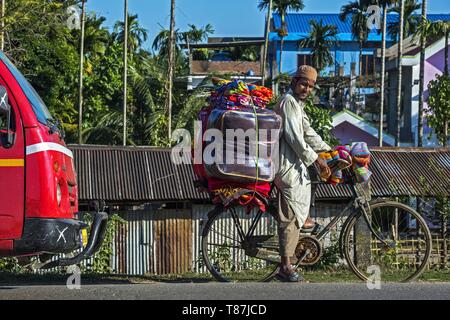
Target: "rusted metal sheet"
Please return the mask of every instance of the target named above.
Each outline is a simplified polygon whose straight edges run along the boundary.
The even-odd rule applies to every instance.
[[[191,210],[162,210],[164,211],[155,215],[154,226],[154,234],[156,269],[156,274],[177,274],[192,271],[192,235]]]
[[[71,145],[70,147],[74,154],[76,171],[78,175],[79,191],[79,203],[87,203],[92,200],[97,200],[101,199],[111,203],[121,204],[126,203],[141,203],[153,201],[208,200],[207,194],[198,192],[193,183],[195,176],[191,165],[175,165],[171,160],[171,149],[126,147],[94,146],[77,146]]]

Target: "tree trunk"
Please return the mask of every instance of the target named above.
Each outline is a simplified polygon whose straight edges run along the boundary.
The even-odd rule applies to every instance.
[[[387,4],[383,8],[383,12],[382,41],[381,74],[381,78],[380,101],[380,110],[379,133],[379,146],[382,147],[383,145],[383,130],[384,116],[385,84],[385,69],[386,63],[385,65],[386,47],[386,38],[387,16]]]
[[[362,82],[362,48],[363,44],[361,40],[360,42],[360,46],[359,59],[359,77],[358,96],[358,106],[356,106],[355,111],[357,115],[359,110],[360,111],[361,94]]]
[[[0,5],[1,11],[1,33],[0,31],[1,41],[0,48],[3,53],[4,51],[5,38],[4,40],[5,33],[4,31],[5,25],[4,19],[5,15],[5,10],[6,0],[1,0],[1,7]]]
[[[126,146],[127,142],[127,81],[128,59],[128,0],[125,0],[124,7],[124,44],[123,51],[124,51],[123,58],[124,62],[123,85],[123,145]]]
[[[84,49],[85,27],[85,0],[83,0],[82,3],[81,24],[80,47],[80,52],[79,87],[79,95],[78,118],[78,144],[82,144],[82,126],[83,104],[83,85],[84,53]]]
[[[447,144],[448,140],[448,127],[449,119],[445,119],[444,124],[444,132],[443,147],[447,147],[448,143]]]
[[[404,12],[404,0],[400,0],[400,12],[399,31],[398,54],[398,63],[397,94],[397,129],[396,142],[396,146],[400,146],[401,119],[402,93],[402,64],[403,46]]]
[[[448,64],[449,56],[449,51],[448,46],[449,44],[448,39],[450,35],[449,32],[450,31],[448,26],[447,26],[445,34],[445,57],[444,70],[444,74],[447,76],[449,76],[449,68]]]
[[[272,0],[270,0],[267,14],[266,23],[265,38],[264,51],[262,59],[262,69],[261,73],[262,77],[262,86],[266,85],[265,84],[265,78],[267,61],[268,49],[269,35],[270,27],[270,23],[272,8]]]
[[[279,70],[279,74],[283,73],[282,72],[282,57],[283,51],[284,41],[284,37],[281,37],[280,50],[280,57]]]
[[[170,36],[169,47],[168,80],[168,98],[167,102],[168,118],[168,128],[167,126],[168,134],[169,143],[171,139],[172,128],[171,130],[172,124],[171,118],[172,116],[172,90],[173,80],[174,58],[175,32],[175,0],[171,0],[171,11]]]
[[[447,222],[447,216],[444,212],[440,212],[441,224],[441,238],[442,242],[441,251],[441,258],[440,265],[441,269],[445,269],[447,265],[447,256],[448,258],[447,251],[447,242],[446,244],[447,238],[447,231],[448,227]],[[444,202],[447,199],[443,199]]]
[[[423,31],[421,35],[420,43],[421,47],[420,64],[420,73],[419,96],[418,119],[418,147],[423,147],[423,109],[424,101],[423,97],[424,91],[424,81],[425,65],[425,61],[426,39],[425,28],[427,21],[426,17],[427,9],[427,0],[422,0],[422,23]]]

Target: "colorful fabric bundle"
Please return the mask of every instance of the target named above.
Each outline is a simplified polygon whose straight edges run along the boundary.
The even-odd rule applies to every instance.
[[[272,90],[268,88],[251,84],[247,85],[243,81],[237,80],[232,81],[214,78],[212,83],[215,85],[214,90],[208,100],[210,105],[215,108],[238,109],[242,107],[250,107],[254,106],[260,108],[265,108],[268,103],[270,102],[273,96]]]
[[[240,187],[234,188],[227,186],[222,186],[221,188],[212,191],[213,195],[212,204],[222,204],[226,208],[233,204],[238,204],[246,207],[246,213],[248,214],[255,208],[257,208],[263,212],[266,212],[266,207],[264,203],[257,197],[251,191],[251,189],[247,189]],[[268,197],[268,194],[264,195],[260,194],[261,196]]]
[[[333,151],[321,153],[318,156],[326,160],[331,171],[331,175],[327,182],[334,185],[344,183],[350,183],[352,178],[347,176],[343,173],[343,169],[351,166],[357,183],[360,183],[368,181],[372,173],[369,169],[370,159],[370,152],[365,142],[357,142],[352,144],[352,146],[348,145],[335,147]]]
[[[246,112],[251,114],[253,119],[258,114],[258,124],[262,129],[270,117],[266,114],[273,112],[269,110],[264,110],[273,97],[272,89],[252,84],[247,84],[242,81],[237,80],[231,81],[217,78],[213,78],[214,89],[211,93],[207,100],[208,106],[202,109],[198,114],[198,118],[202,123],[203,135],[208,127],[209,122],[213,123],[212,119],[215,111],[226,111],[227,114],[233,114],[233,110],[240,110],[239,114]],[[234,201],[250,210],[255,207],[265,211],[265,207],[257,195],[268,198],[270,190],[270,183],[256,180],[251,182],[247,181],[233,181],[230,179],[220,178],[207,172],[204,163],[200,164],[194,164],[194,171],[199,180],[198,186],[208,190],[213,196],[213,201],[224,204],[230,201]],[[259,167],[258,176],[263,176],[262,165],[264,159],[261,157]],[[236,122],[237,126],[245,124],[250,121],[243,121],[247,118],[242,118],[240,122]],[[247,190],[252,192],[245,194],[240,194],[239,190],[243,191]],[[202,141],[203,149],[206,142]],[[264,141],[258,143],[263,143],[269,144]]]
[[[335,150],[330,152],[321,153],[319,156],[327,161],[327,165],[329,166],[331,171],[331,175],[327,182],[334,185],[344,183],[344,179],[343,175],[342,170],[348,167],[353,163],[351,157],[345,148],[339,149],[335,148]]]
[[[366,143],[364,142],[357,142],[352,144],[351,154],[353,158],[353,171],[354,169],[356,179],[358,183],[362,183],[368,181],[372,173],[368,168],[371,160],[370,156],[370,152]]]

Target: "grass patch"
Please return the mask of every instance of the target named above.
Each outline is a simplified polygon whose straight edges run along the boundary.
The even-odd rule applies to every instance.
[[[99,274],[87,273],[81,275],[81,280],[82,284],[95,284],[99,285],[106,284],[147,284],[156,282],[175,283],[205,283],[217,281],[208,273],[202,274],[192,273],[160,275],[145,275],[139,276],[108,274]],[[65,285],[70,274],[51,273],[42,275],[29,273],[20,274],[4,272],[0,272],[0,286],[15,285]],[[356,283],[361,282],[352,272],[346,269],[338,270],[306,270],[300,271],[305,278],[312,283]],[[416,282],[450,282],[450,268],[443,270],[431,270],[424,272]],[[260,279],[251,273],[240,272],[233,278],[239,282],[253,282]]]

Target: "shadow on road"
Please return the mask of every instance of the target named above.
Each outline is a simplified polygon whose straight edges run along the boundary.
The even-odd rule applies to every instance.
[[[130,284],[149,283],[205,283],[213,281],[212,277],[204,276],[204,277],[197,275],[193,276],[169,275],[153,275],[135,276],[116,274],[81,274],[81,280],[84,285],[118,285],[122,284],[126,285]],[[8,273],[0,272],[0,289],[6,289],[12,286],[23,286],[38,285],[42,286],[49,285],[65,285],[72,274],[43,274],[23,273],[19,274],[15,273]]]

